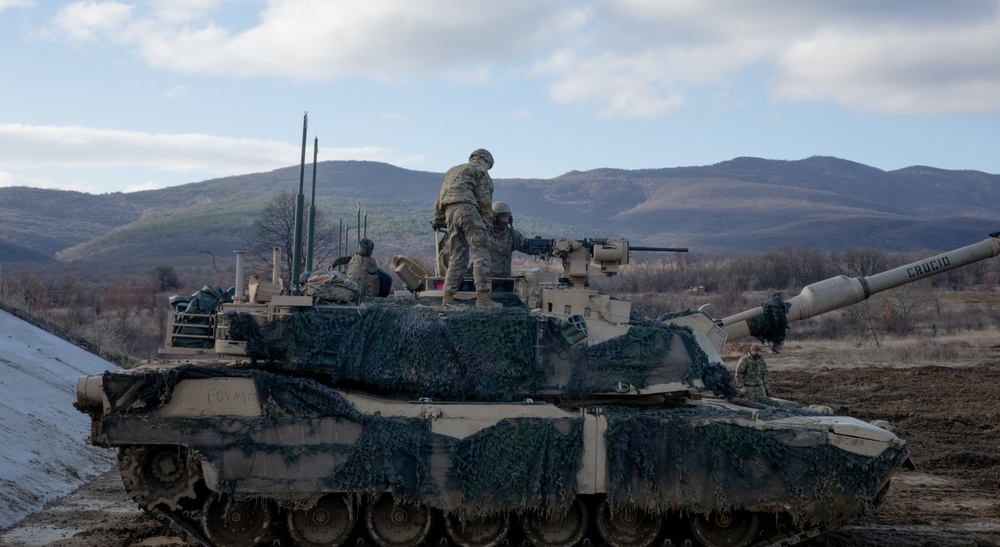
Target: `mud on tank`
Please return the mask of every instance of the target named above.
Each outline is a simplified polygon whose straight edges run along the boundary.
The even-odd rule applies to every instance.
[[[78,407],[92,417],[92,444],[116,448],[125,491],[145,510],[168,522],[194,546],[276,545],[333,546],[362,543],[391,547],[442,544],[482,547],[521,543],[544,547],[602,543],[616,547],[676,544],[688,540],[709,547],[791,544],[870,511],[884,498],[894,471],[909,461],[906,443],[889,431],[853,418],[815,413],[788,401],[752,402],[739,399],[719,353],[726,342],[750,336],[779,345],[788,323],[854,304],[877,292],[998,255],[1000,242],[996,233],[985,241],[861,279],[840,276],[815,283],[787,301],[778,296],[756,308],[719,320],[694,310],[644,320],[633,318],[629,303],[591,290],[585,282],[592,271],[613,272],[630,257],[627,240],[543,240],[539,253],[563,260],[563,274],[514,279],[525,305],[486,309],[435,306],[431,276],[407,276],[415,297],[328,304],[303,296],[274,296],[222,305],[216,313],[222,325],[204,338],[231,360],[157,363],[78,380]]]

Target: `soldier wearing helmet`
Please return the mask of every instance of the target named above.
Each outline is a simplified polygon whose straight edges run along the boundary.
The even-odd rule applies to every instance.
[[[454,294],[458,291],[464,274],[471,263],[477,295],[476,307],[500,305],[490,299],[491,283],[490,278],[491,264],[488,246],[488,228],[493,222],[492,196],[493,192],[493,182],[488,172],[494,164],[492,153],[484,149],[477,149],[471,153],[468,163],[458,165],[448,170],[444,177],[440,193],[435,205],[432,223],[435,229],[447,227],[447,240],[449,264],[445,275],[443,305],[454,305]]]
[[[762,354],[762,344],[753,343],[747,354],[740,359],[735,377],[735,382],[741,395],[750,398],[760,400],[769,398],[770,383],[766,363]]]
[[[366,237],[359,241],[358,247],[348,263],[345,274],[347,278],[355,282],[358,286],[363,296],[382,296],[377,262],[372,256],[374,248],[374,243]]]
[[[488,247],[491,259],[491,276],[496,277],[510,277],[512,256],[513,251],[525,252],[525,239],[521,233],[513,227],[513,219],[511,209],[507,203],[498,201],[493,203],[492,209],[494,214],[492,228],[488,242]]]

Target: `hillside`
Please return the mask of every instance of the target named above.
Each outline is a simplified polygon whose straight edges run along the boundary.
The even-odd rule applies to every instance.
[[[495,179],[495,199],[511,204],[519,228],[528,235],[585,237],[622,236],[645,245],[682,246],[705,252],[755,252],[788,245],[825,249],[861,246],[890,250],[951,248],[1000,228],[1000,175],[917,166],[888,172],[842,159],[818,156],[796,161],[739,158],[709,166],[633,170],[603,169],[570,172],[552,179]],[[28,262],[59,260],[190,257],[205,252],[226,256],[243,245],[244,233],[265,202],[279,192],[298,189],[300,166],[293,166],[269,172],[232,176],[153,191],[92,195],[75,192],[21,188],[0,188],[0,262]],[[430,252],[432,246],[428,222],[443,174],[408,170],[377,162],[328,161],[317,164],[316,183],[317,208],[354,229],[359,204],[368,215],[368,229],[380,253]],[[311,193],[312,165],[305,172],[305,198]]]

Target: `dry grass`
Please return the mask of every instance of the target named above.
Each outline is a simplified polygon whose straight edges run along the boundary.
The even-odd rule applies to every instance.
[[[964,366],[977,363],[1000,360],[1000,332],[994,328],[986,330],[962,332],[931,337],[916,335],[900,337],[889,336],[881,339],[879,345],[869,342],[860,345],[851,340],[834,340],[817,338],[801,339],[789,337],[779,353],[768,355],[768,366],[773,369],[807,367],[850,368],[858,367],[891,368],[921,366]],[[744,350],[742,344],[731,344],[727,349],[726,360],[737,359]]]

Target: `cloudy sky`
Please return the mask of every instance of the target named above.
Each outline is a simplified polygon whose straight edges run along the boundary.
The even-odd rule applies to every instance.
[[[554,177],[571,170],[707,165],[741,156],[794,160],[816,155],[834,156],[889,170],[915,165],[1000,172],[1000,0],[753,0],[172,0],[112,1],[0,0],[0,186],[31,186],[101,193],[155,188],[300,164],[303,114],[309,112],[308,161],[317,137],[320,160],[351,159],[383,161],[409,169],[442,172],[482,146],[497,157],[493,177]]]

